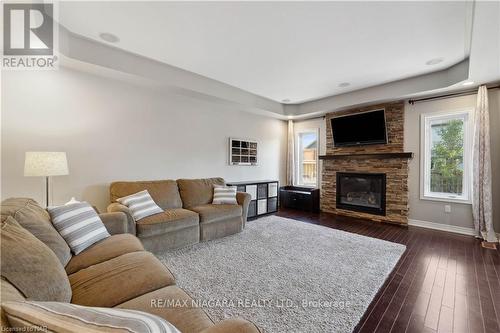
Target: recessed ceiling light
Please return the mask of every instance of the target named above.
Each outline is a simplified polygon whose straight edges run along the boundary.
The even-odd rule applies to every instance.
[[[120,41],[120,39],[115,35],[110,33],[106,33],[100,33],[99,36],[101,39],[107,42],[112,43],[116,43]]]
[[[343,82],[338,85],[338,86],[342,88],[347,87],[351,84],[348,82]]]
[[[472,85],[476,82],[472,81],[467,81],[461,84],[465,86]]]
[[[292,101],[289,99],[283,99],[282,102],[284,103],[288,103]]]
[[[442,58],[434,58],[429,60],[424,64],[429,65],[435,65],[440,63],[443,62],[444,59]]]

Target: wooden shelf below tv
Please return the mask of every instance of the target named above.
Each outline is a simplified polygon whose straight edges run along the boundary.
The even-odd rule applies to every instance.
[[[320,155],[319,158],[321,160],[326,160],[347,159],[380,159],[401,158],[405,158],[409,159],[413,158],[413,152],[388,152],[386,153],[375,153],[353,154],[338,154]]]

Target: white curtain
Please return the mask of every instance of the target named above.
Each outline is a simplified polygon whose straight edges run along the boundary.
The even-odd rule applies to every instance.
[[[294,163],[294,125],[293,120],[288,120],[288,127],[287,150],[287,156],[286,175],[286,179],[287,185],[294,185],[295,164]]]
[[[493,229],[492,216],[492,178],[491,171],[489,115],[488,98],[487,88],[484,85],[479,87],[475,115],[473,153],[473,216],[475,228],[478,237],[480,237],[489,242],[499,242]]]

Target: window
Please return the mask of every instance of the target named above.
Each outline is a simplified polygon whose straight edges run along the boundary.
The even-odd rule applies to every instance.
[[[297,169],[297,185],[314,187],[318,185],[318,144],[318,130],[309,130],[298,132],[296,137],[297,147],[297,160],[298,164]]]
[[[470,111],[459,111],[450,113],[426,114],[422,115],[421,122],[422,131],[421,138],[421,199],[464,202],[471,202],[471,185],[472,117]]]

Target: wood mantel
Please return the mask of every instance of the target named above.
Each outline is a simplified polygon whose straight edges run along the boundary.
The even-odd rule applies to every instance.
[[[409,159],[413,158],[413,152],[385,152],[384,153],[380,153],[346,154],[334,154],[320,155],[319,158],[321,160],[352,159],[387,159],[396,158]]]

